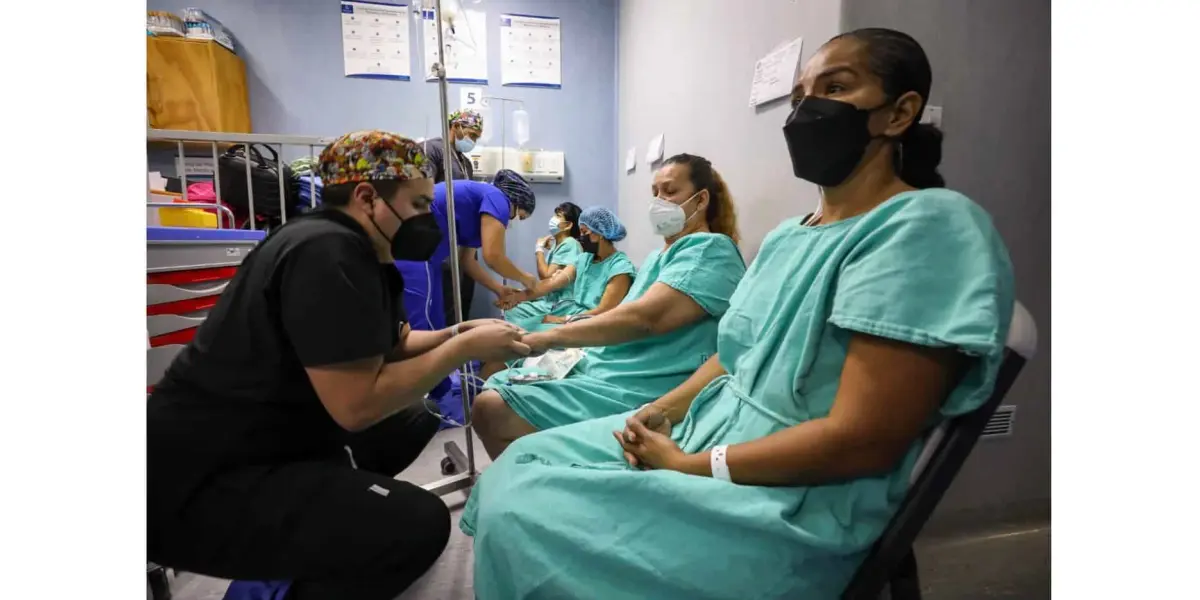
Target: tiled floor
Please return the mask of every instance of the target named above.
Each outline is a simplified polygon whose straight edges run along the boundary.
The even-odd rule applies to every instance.
[[[1001,598],[1038,600],[1050,598],[1050,523],[1021,523],[983,532],[919,540],[917,550],[924,600],[947,600]],[[445,498],[455,520],[448,547],[436,565],[397,600],[472,600],[474,596],[472,583],[473,567],[470,540],[457,529],[457,519],[467,496],[459,491]],[[440,479],[440,460],[444,456],[443,443],[453,440],[462,445],[463,433],[460,429],[440,432],[421,457],[397,478],[423,484]],[[228,582],[184,573],[177,577],[172,587],[174,600],[222,600]],[[476,442],[477,459],[481,468],[489,462]]]

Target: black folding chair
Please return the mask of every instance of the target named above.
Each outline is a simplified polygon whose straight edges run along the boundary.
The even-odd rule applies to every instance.
[[[1029,312],[1018,302],[1015,307],[1004,359],[992,394],[984,404],[976,410],[943,423],[930,434],[913,470],[908,495],[842,595],[842,600],[877,600],[887,588],[890,600],[919,600],[921,596],[917,565],[912,546],[917,536],[958,473],[988,422],[1026,363],[1037,351],[1037,326]]]

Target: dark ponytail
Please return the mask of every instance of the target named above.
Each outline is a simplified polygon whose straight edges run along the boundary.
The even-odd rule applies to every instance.
[[[664,166],[672,164],[688,165],[688,178],[696,191],[707,190],[709,195],[709,201],[706,211],[706,219],[710,232],[723,234],[731,238],[735,244],[740,242],[735,206],[730,191],[720,174],[713,168],[710,161],[703,157],[682,153],[669,158],[664,162]]]
[[[581,210],[579,206],[571,202],[564,202],[556,207],[555,213],[559,215],[565,220],[571,223],[570,236],[578,241],[581,236],[581,231],[579,225],[579,219]]]
[[[938,170],[942,157],[942,146],[943,134],[937,127],[928,124],[916,123],[908,128],[900,138],[896,159],[896,167],[901,179],[908,184],[919,189],[944,187],[946,182]]]
[[[905,183],[920,189],[945,186],[945,181],[938,171],[942,155],[942,132],[934,126],[917,122],[923,113],[929,97],[932,79],[931,67],[927,56],[918,42],[906,33],[884,28],[865,28],[839,35],[833,39],[849,37],[865,44],[870,69],[881,81],[888,102],[894,102],[907,92],[914,92],[921,97],[921,106],[916,119],[898,139],[893,155],[895,167],[900,177]]]

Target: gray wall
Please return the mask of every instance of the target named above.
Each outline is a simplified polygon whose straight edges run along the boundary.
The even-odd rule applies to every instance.
[[[557,204],[570,200],[582,206],[597,205],[616,208],[616,107],[614,81],[616,62],[616,0],[489,0],[479,6],[486,11],[490,80],[484,92],[522,100],[531,116],[531,147],[565,151],[566,175],[564,184],[535,184],[539,207],[530,220],[513,224],[508,238],[514,260],[531,272],[535,267],[532,249]],[[441,136],[437,84],[424,81],[424,63],[418,23],[411,24],[413,81],[403,82],[347,78],[343,76],[340,9],[338,0],[148,0],[148,9],[181,12],[184,7],[199,7],[218,19],[239,38],[241,58],[245,60],[254,132],[330,136],[365,128],[386,129],[416,138]],[[561,17],[563,48],[562,88],[558,90],[500,86],[499,16],[502,12]],[[491,310],[491,294],[477,287],[475,317]],[[491,145],[500,144],[498,109],[493,109],[493,121],[484,125],[493,131]],[[459,84],[449,84],[450,109],[459,107]],[[514,139],[509,118],[509,140]]]
[[[619,214],[630,232],[624,249],[638,263],[662,241],[649,230],[647,211],[653,171],[643,160],[650,138],[665,133],[665,156],[683,152],[706,156],[723,176],[735,198],[743,237],[742,251],[748,261],[754,257],[763,237],[786,216],[803,215],[816,207],[819,198],[816,187],[793,177],[781,129],[789,110],[786,98],[756,110],[747,106],[755,62],[780,43],[803,36],[805,60],[838,29],[839,1],[831,0],[797,2],[781,0],[744,0],[734,3],[718,0],[622,0],[619,5],[618,48],[619,109]],[[631,145],[637,147],[638,165],[633,175],[624,172],[624,154]]]
[[[1006,403],[1018,405],[1013,437],[981,441],[943,502],[935,520],[950,526],[965,517],[974,519],[1023,514],[1048,514],[1050,491],[1050,2],[1046,0],[843,0],[843,30],[874,26],[895,28],[913,35],[924,47],[932,63],[934,78],[931,102],[942,107],[945,138],[943,171],[949,186],[964,192],[988,210],[1007,243],[1014,263],[1018,295],[1039,325],[1039,354],[1016,383]]]

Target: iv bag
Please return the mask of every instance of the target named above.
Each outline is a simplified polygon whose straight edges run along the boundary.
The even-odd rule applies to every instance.
[[[523,147],[530,139],[530,125],[528,112],[523,109],[517,109],[512,114],[513,118],[516,141],[519,147]]]

